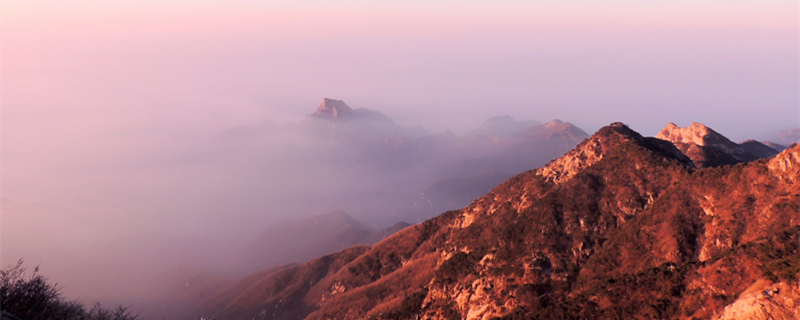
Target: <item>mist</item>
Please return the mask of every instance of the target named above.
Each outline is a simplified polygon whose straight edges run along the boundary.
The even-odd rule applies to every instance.
[[[531,4],[509,1],[493,4],[443,2],[406,4],[328,3],[179,2],[5,1],[2,16],[2,266],[10,265],[22,258],[62,285],[66,294],[85,300],[134,304],[168,273],[186,266],[233,277],[228,268],[238,249],[277,222],[343,210],[371,228],[381,229],[400,221],[417,223],[433,214],[414,206],[421,192],[437,182],[498,170],[510,175],[538,166],[571,146],[558,144],[524,169],[522,160],[503,167],[494,159],[525,145],[508,137],[500,144],[480,147],[477,141],[448,144],[425,143],[448,132],[465,139],[488,118],[504,115],[544,123],[557,119],[570,122],[588,133],[617,120],[652,137],[667,123],[702,122],[735,141],[780,139],[779,132],[800,127],[798,96],[797,6],[793,0],[755,3],[661,1],[596,3],[576,1]],[[360,129],[341,136],[320,135],[308,115],[314,113],[323,98],[343,99],[350,107],[379,111],[392,121]],[[533,159],[536,149],[520,159]]]

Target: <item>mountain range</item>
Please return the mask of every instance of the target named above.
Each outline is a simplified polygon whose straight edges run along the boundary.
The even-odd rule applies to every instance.
[[[287,187],[273,193],[286,192],[284,197],[277,196],[269,202],[275,210],[294,216],[302,217],[334,211],[344,211],[371,227],[388,227],[399,221],[418,223],[430,218],[445,210],[460,208],[514,174],[542,165],[571,149],[588,136],[582,129],[557,119],[544,124],[534,120],[519,121],[507,116],[492,117],[465,134],[457,135],[449,130],[437,133],[427,133],[419,128],[401,126],[379,111],[365,108],[351,108],[344,101],[326,98],[298,124],[282,126],[268,123],[231,129],[219,137],[233,163],[225,166],[240,168],[248,180],[261,176],[272,185],[303,185],[299,188]],[[285,201],[287,197],[298,194],[315,201]],[[470,191],[457,197],[451,196],[459,191]],[[439,194],[445,198],[436,199]]]
[[[644,137],[619,122],[604,127],[562,156],[538,168],[515,175],[461,209],[448,211],[427,221],[406,228],[372,246],[358,245],[304,263],[277,267],[250,274],[203,300],[185,318],[246,319],[715,319],[800,319],[800,161],[800,145],[795,144],[779,153],[760,159],[763,144],[753,148],[737,144],[699,123],[683,129],[670,123],[656,138]]]

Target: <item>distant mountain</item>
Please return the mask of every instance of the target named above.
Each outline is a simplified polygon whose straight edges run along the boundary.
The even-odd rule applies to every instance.
[[[302,262],[338,251],[357,244],[373,244],[409,225],[403,222],[398,223],[388,229],[380,230],[374,230],[365,226],[343,211],[336,211],[326,214],[320,215],[305,219],[295,219],[282,222],[270,227],[259,236],[251,241],[243,253],[238,269],[245,272],[250,272],[280,265]]]
[[[768,141],[762,141],[763,144],[779,152],[781,152],[784,150],[788,148],[789,147],[780,144]]]
[[[345,250],[299,265],[291,265],[273,268],[254,273],[239,280],[225,290],[220,291],[217,295],[204,301],[200,306],[185,316],[186,319],[207,319],[211,314],[220,315],[219,319],[301,319],[316,309],[315,302],[307,301],[303,298],[313,286],[342,270],[343,267],[369,250],[369,246],[355,246]],[[331,282],[332,291],[345,291]],[[324,302],[323,296],[319,296],[320,301]]]
[[[359,144],[368,143],[372,144],[384,142],[394,136],[418,136],[423,133],[417,128],[406,128],[398,125],[380,112],[364,108],[351,109],[344,101],[324,98],[315,112],[307,116],[303,123],[303,128],[316,135],[346,143],[354,143]]]
[[[779,152],[758,141],[749,140],[740,145],[702,124],[694,122],[688,127],[682,128],[670,122],[656,137],[671,142],[686,155],[690,157],[697,167],[709,167],[733,164],[750,161],[775,155]]]
[[[418,222],[430,218],[443,210],[456,209],[468,204],[470,200],[489,190],[502,180],[498,179],[482,180],[474,178],[483,175],[490,178],[491,173],[508,172],[508,176],[544,164],[572,148],[588,136],[584,131],[569,123],[556,120],[541,125],[537,120],[518,121],[509,116],[501,116],[488,119],[470,133],[459,136],[448,130],[441,133],[421,135],[416,131],[399,126],[378,112],[366,109],[352,109],[344,101],[325,98],[314,113],[307,116],[301,127],[314,136],[327,141],[331,147],[329,153],[319,155],[330,168],[356,166],[360,171],[385,176],[396,171],[403,183],[385,182],[386,189],[372,189],[362,195],[351,195],[344,197],[349,201],[338,206],[360,218],[368,214],[372,217],[386,216],[396,220]],[[443,181],[450,181],[450,186],[461,183],[461,187],[451,188],[451,192],[434,192],[434,185],[442,186]],[[414,196],[421,192],[427,195],[423,199]],[[388,219],[382,219],[378,222],[385,225]],[[466,193],[454,194],[458,189]]]
[[[324,98],[315,112],[309,116],[314,118],[338,121],[359,120],[386,122],[390,122],[392,121],[380,112],[364,108],[353,109],[348,106],[344,101]]]
[[[418,148],[432,154],[437,154],[435,166],[435,175],[440,179],[422,190],[414,203],[414,209],[403,209],[416,214],[404,218],[410,221],[420,221],[432,217],[441,212],[462,208],[481,195],[487,192],[516,173],[535,167],[543,165],[572,148],[588,136],[584,131],[567,122],[555,120],[545,124],[538,124],[534,121],[516,121],[509,116],[488,119],[480,129],[463,136],[457,136],[450,132],[419,138],[413,142],[425,146]],[[513,130],[488,129],[495,123],[507,123]]]
[[[519,121],[515,120],[510,116],[507,115],[503,116],[498,116],[487,119],[477,128],[467,134],[467,136],[507,136],[522,130],[542,124],[540,122],[535,120]]]
[[[420,193],[418,203],[420,210],[439,213],[450,210],[458,209],[468,205],[473,200],[488,192],[502,182],[510,178],[512,175],[501,172],[487,172],[478,175],[466,178],[458,178],[438,181]]]
[[[335,119],[337,120],[346,119],[353,116],[353,110],[342,101],[326,98],[324,98],[315,113],[314,113],[309,116],[313,117],[325,119]]]
[[[443,174],[453,177],[469,177],[477,173],[494,171],[514,173],[518,173],[544,164],[569,150],[583,140],[589,137],[584,131],[570,123],[556,120],[547,123],[524,128],[503,136],[493,135],[470,135],[459,138],[449,158],[453,160],[442,169]]]
[[[377,243],[386,238],[412,225],[406,222],[405,222],[399,222],[385,229],[381,230],[374,231],[369,235],[360,241],[361,244],[369,244],[369,245]]]
[[[777,135],[775,142],[787,146],[789,146],[796,143],[800,143],[800,128],[795,128],[793,129],[780,131]]]
[[[749,153],[759,158],[767,158],[773,156],[777,154],[781,151],[786,149],[786,147],[782,147],[776,144],[772,143],[769,144],[760,142],[755,140],[746,140],[739,144],[739,146]],[[780,150],[776,149],[775,147],[782,149]]]
[[[387,227],[399,221],[419,223],[446,210],[462,208],[473,199],[489,190],[502,180],[474,180],[476,176],[503,172],[510,176],[547,163],[570,149],[588,137],[584,131],[568,122],[557,120],[542,124],[535,120],[518,121],[509,116],[491,117],[470,133],[458,135],[449,130],[431,134],[399,125],[375,109],[352,108],[344,101],[325,98],[298,124],[278,124],[266,122],[256,125],[231,128],[213,142],[213,150],[195,150],[195,159],[205,159],[223,168],[232,168],[230,175],[256,185],[287,186],[268,191],[254,202],[270,206],[264,210],[286,212],[322,212],[342,210],[371,226]],[[443,181],[460,182],[463,186],[451,188],[448,192],[434,192],[433,186]],[[284,201],[288,196],[300,195],[316,201]],[[243,197],[252,197],[259,192],[254,188]],[[466,193],[455,194],[458,189]]]
[[[357,246],[299,265],[262,271],[239,280],[235,286],[207,300],[192,316],[211,316],[222,319],[598,319],[768,319],[795,319],[799,317],[800,235],[800,146],[796,145],[775,156],[739,165],[697,169],[692,160],[669,141],[643,137],[623,124],[617,123],[603,128],[568,153],[538,169],[518,174],[461,210],[450,211],[419,225],[407,228],[371,247]],[[693,133],[688,140],[674,138],[678,143],[708,147],[727,142],[716,137],[704,142]]]

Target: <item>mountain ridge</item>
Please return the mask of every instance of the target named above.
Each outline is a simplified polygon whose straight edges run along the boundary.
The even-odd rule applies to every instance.
[[[359,247],[346,250],[364,250],[358,256],[293,292],[293,304],[302,301],[306,319],[411,319],[418,317],[429,319],[554,318],[708,318],[725,315],[727,305],[736,305],[735,312],[755,312],[745,307],[757,297],[737,295],[764,278],[778,288],[800,277],[800,251],[792,239],[800,239],[800,146],[794,146],[773,157],[734,165],[699,168],[672,142],[644,137],[619,122],[600,129],[570,152],[542,167],[516,175],[462,209],[449,211],[423,223],[408,227],[371,247]],[[239,314],[233,301],[217,313],[221,316]],[[280,320],[295,309],[271,305]],[[337,258],[333,255],[310,261],[304,267]],[[261,295],[246,289],[237,296]],[[799,299],[787,292],[790,302]],[[737,269],[735,261],[747,269]]]

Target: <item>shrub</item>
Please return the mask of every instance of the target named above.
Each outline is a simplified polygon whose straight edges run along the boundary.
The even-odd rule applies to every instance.
[[[76,301],[63,298],[60,293],[60,288],[55,284],[49,283],[47,278],[38,273],[38,267],[26,278],[26,270],[23,266],[23,261],[19,260],[16,265],[0,270],[0,306],[3,312],[8,313],[25,320],[47,320],[51,319],[66,320],[133,320],[138,317],[130,314],[126,308],[120,306],[112,310],[105,309],[96,303],[88,312],[83,305]]]

